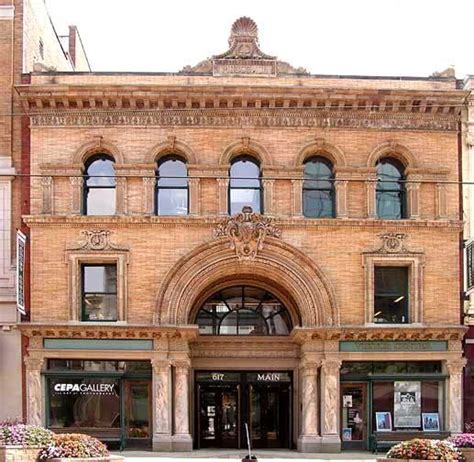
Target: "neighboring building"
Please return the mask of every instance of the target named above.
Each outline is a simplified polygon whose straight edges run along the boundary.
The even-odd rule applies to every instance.
[[[0,0],[0,225],[0,395],[4,398],[0,407],[0,420],[22,418],[22,370],[21,336],[16,327],[19,320],[19,314],[17,310],[15,280],[15,238],[16,230],[21,228],[21,214],[29,212],[29,199],[26,195],[28,180],[23,183],[18,179],[14,181],[16,173],[20,171],[28,173],[28,160],[26,146],[21,138],[22,112],[14,86],[22,82],[22,73],[26,74],[36,70],[53,68],[59,71],[90,70],[76,28],[71,26],[69,39],[71,46],[65,52],[57,36],[42,0]]]
[[[61,431],[91,432],[106,440],[125,440],[126,444],[151,444],[155,450],[187,450],[204,447],[245,447],[245,423],[249,423],[253,447],[297,448],[301,451],[334,451],[367,447],[369,435],[378,428],[423,430],[439,421],[441,430],[462,431],[463,326],[460,321],[460,178],[458,144],[460,111],[467,92],[456,88],[455,78],[355,77],[310,75],[259,51],[256,24],[243,17],[232,26],[229,51],[176,74],[72,73],[46,72],[31,75],[31,82],[15,86],[30,121],[31,210],[22,217],[31,232],[30,321],[20,327],[27,340],[27,420]]]
[[[462,128],[462,165],[463,169],[462,176],[464,184],[463,189],[464,232],[465,252],[465,266],[464,289],[467,294],[464,303],[464,322],[468,329],[464,341],[464,348],[467,364],[464,373],[464,421],[467,431],[474,431],[474,268],[473,264],[474,234],[474,131],[473,76],[467,76],[463,83],[463,88],[469,92],[463,112]]]

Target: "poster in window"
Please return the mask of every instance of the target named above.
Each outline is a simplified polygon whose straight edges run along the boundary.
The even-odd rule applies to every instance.
[[[407,381],[401,382],[394,382],[394,427],[405,428],[421,428],[421,382]]]
[[[343,395],[343,407],[351,408],[352,406],[352,395]]]
[[[350,428],[343,428],[342,435],[342,440],[345,441],[352,441],[352,429]]]
[[[439,432],[440,430],[439,415],[438,413],[424,413],[422,414],[423,420],[423,431],[430,432]]]

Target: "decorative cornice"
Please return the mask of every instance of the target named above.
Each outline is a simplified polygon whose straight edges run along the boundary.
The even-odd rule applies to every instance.
[[[215,237],[224,237],[229,239],[232,249],[234,249],[239,260],[253,260],[257,255],[258,251],[262,249],[266,237],[272,237],[279,238],[282,231],[273,224],[273,219],[257,213],[253,213],[252,208],[246,205],[240,213],[223,219],[216,227],[214,233]]]
[[[110,238],[111,232],[110,230],[91,230],[89,231],[85,230],[80,233],[84,238],[78,242],[71,244],[66,247],[66,250],[72,250],[76,251],[80,250],[95,251],[104,251],[112,250],[127,251],[128,247],[119,245],[112,242]]]
[[[301,108],[220,109],[171,109],[147,111],[111,110],[96,109],[88,110],[45,110],[38,113],[30,113],[31,127],[102,126],[156,126],[171,127],[176,126],[195,127],[267,127],[292,128],[296,127],[313,128],[378,129],[456,131],[458,127],[458,116],[449,114],[397,113],[362,111],[342,111],[327,109]]]
[[[148,215],[135,216],[129,215],[93,216],[71,215],[24,215],[23,220],[29,227],[54,227],[83,228],[87,226],[101,226],[110,225],[116,228],[127,228],[131,226],[161,227],[165,228],[186,227],[214,228],[222,221],[222,217],[213,215],[199,216],[171,217]],[[387,227],[392,233],[412,229],[416,230],[429,228],[444,229],[458,233],[463,227],[463,222],[459,220],[397,220],[363,219],[356,218],[310,219],[303,217],[292,218],[285,216],[279,216],[275,221],[282,230],[286,228],[310,229],[338,229],[342,227],[353,229],[367,228],[381,231]]]
[[[177,327],[149,325],[135,325],[131,324],[123,325],[111,325],[109,324],[93,325],[86,323],[65,324],[21,323],[19,327],[23,335],[32,338],[74,338],[97,339],[105,338],[112,339],[158,339],[162,338],[173,339],[194,339],[198,333],[198,327],[193,325]]]
[[[403,328],[399,327],[383,326],[377,325],[373,327],[363,327],[355,326],[336,328],[315,329],[299,328],[294,328],[290,336],[299,343],[315,340],[359,341],[426,341],[430,340],[451,341],[461,341],[467,331],[467,327],[447,325],[448,326],[428,326],[430,325],[416,326],[404,325]]]

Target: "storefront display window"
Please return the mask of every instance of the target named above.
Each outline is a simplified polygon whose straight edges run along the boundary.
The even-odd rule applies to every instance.
[[[77,431],[86,433],[100,438],[104,435],[117,440],[133,441],[146,445],[152,435],[151,421],[151,361],[127,361],[88,359],[49,359],[44,374],[46,378],[46,404],[47,426],[57,431]]]
[[[355,449],[367,449],[369,436],[376,431],[444,431],[444,404],[445,382],[440,361],[380,361],[378,362],[343,362],[341,369],[341,439],[344,447]]]
[[[71,427],[102,428],[109,428],[120,427],[120,387],[117,379],[87,378],[83,379],[69,378],[52,378],[48,380],[49,400],[49,426],[55,428]]]

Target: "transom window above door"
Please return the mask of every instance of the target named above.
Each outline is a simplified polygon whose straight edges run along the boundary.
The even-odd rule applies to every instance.
[[[274,296],[266,290],[249,286],[234,286],[217,292],[206,301],[199,311],[196,320],[201,335],[288,335],[292,327],[290,316],[283,304]]]

